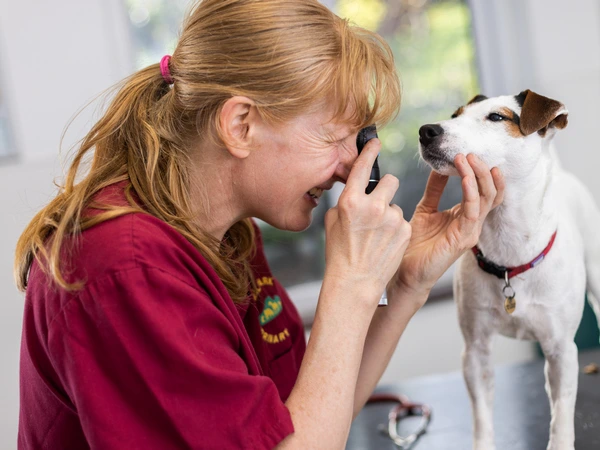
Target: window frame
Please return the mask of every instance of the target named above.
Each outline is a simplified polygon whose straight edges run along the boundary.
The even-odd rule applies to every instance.
[[[18,158],[18,153],[15,141],[15,135],[11,118],[9,104],[6,93],[9,89],[6,89],[5,77],[4,69],[0,72],[0,164],[13,161]],[[10,68],[10,66],[3,66],[2,69],[6,67]],[[5,143],[6,147],[2,147]]]

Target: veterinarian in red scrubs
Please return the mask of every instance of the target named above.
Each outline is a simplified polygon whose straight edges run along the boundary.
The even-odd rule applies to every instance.
[[[18,444],[20,449],[136,449],[343,448],[353,417],[360,411],[382,374],[408,321],[426,300],[431,287],[452,262],[476,243],[485,216],[502,199],[502,175],[474,158],[460,155],[454,161],[462,178],[463,202],[449,211],[436,210],[447,179],[432,173],[422,200],[410,224],[404,219],[400,207],[390,204],[399,181],[387,174],[369,196],[364,191],[381,144],[374,138],[357,157],[357,130],[374,123],[381,127],[395,115],[400,103],[400,87],[389,47],[380,37],[338,18],[316,0],[204,0],[186,18],[175,53],[125,79],[108,108],[82,142],[59,194],[30,222],[17,244],[16,273],[19,287],[26,291],[21,360],[21,405]],[[309,345],[305,346],[301,319],[281,285],[274,279],[266,262],[259,231],[251,217],[257,217],[282,230],[300,231],[308,227],[321,194],[338,181],[346,184],[338,203],[326,215],[326,269]],[[390,306],[376,308],[386,288]]]

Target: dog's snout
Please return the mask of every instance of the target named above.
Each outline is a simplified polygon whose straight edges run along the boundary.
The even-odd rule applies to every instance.
[[[426,146],[430,144],[435,138],[443,134],[444,130],[440,125],[434,124],[428,124],[422,126],[419,130],[420,141],[422,145]]]

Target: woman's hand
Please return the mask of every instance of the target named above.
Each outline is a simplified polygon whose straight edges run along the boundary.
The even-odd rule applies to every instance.
[[[503,176],[498,168],[489,169],[482,161],[473,154],[467,156],[460,154],[453,159],[462,181],[463,198],[461,203],[446,211],[438,211],[439,202],[449,177],[431,172],[423,198],[418,205],[411,221],[412,229],[412,238],[397,273],[388,289],[398,288],[418,292],[428,292],[445,271],[467,250],[477,244],[484,221],[490,211],[502,202],[505,184]]]
[[[398,178],[386,174],[370,194],[365,193],[372,167],[380,148],[380,141],[374,138],[365,146],[364,150],[355,161],[337,205],[328,211],[325,218],[326,238],[326,276],[333,277],[349,288],[349,292],[355,293],[350,300],[356,301],[362,298],[371,306],[375,306],[386,285],[395,273],[409,242],[411,234],[411,225],[404,219],[402,210],[396,205],[390,204],[399,186]]]

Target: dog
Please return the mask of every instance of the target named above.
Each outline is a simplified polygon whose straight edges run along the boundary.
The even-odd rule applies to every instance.
[[[568,110],[560,102],[527,90],[516,95],[488,98],[480,94],[455,112],[449,120],[422,126],[419,131],[419,155],[434,170],[443,175],[459,175],[452,162],[458,153],[474,153],[490,167],[498,166],[505,178],[504,201],[490,212],[484,223],[477,246],[460,257],[454,277],[453,287],[464,344],[462,359],[464,376],[473,411],[473,449],[478,450],[495,450],[492,416],[493,390],[493,369],[490,357],[492,338],[496,333],[515,338],[538,341],[545,356],[545,388],[551,404],[551,420],[548,450],[574,450],[574,415],[578,376],[578,358],[574,337],[582,316],[586,290],[597,317],[600,311],[600,234],[596,229],[600,223],[600,212],[590,192],[576,177],[562,169],[551,144],[554,134],[568,125]]]

